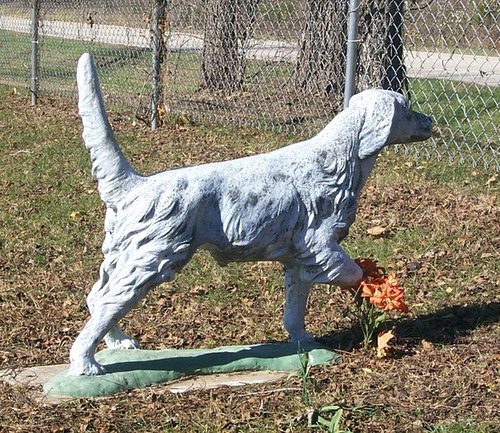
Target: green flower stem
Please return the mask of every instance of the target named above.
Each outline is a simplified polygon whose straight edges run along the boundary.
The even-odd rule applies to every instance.
[[[377,307],[370,303],[368,299],[361,297],[361,290],[359,289],[355,290],[351,289],[357,309],[357,314],[363,335],[363,347],[368,348],[372,341],[375,333],[382,323],[385,321],[386,317],[385,311],[378,309]]]

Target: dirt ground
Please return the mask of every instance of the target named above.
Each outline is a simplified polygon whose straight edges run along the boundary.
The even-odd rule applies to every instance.
[[[499,335],[500,302],[499,281],[500,213],[496,173],[387,152],[383,155],[360,200],[358,219],[345,243],[352,257],[373,257],[399,277],[406,294],[410,315],[392,317],[384,326],[397,334],[387,357],[377,358],[374,348],[361,349],[358,325],[349,295],[334,287],[315,286],[310,300],[307,324],[320,341],[337,349],[344,361],[338,365],[314,367],[306,381],[313,417],[330,403],[342,408],[341,429],[354,432],[495,432],[500,424],[499,379],[500,352]],[[79,120],[74,107],[47,100],[37,109],[29,108],[26,97],[3,89],[0,102],[0,360],[3,369],[67,362],[70,346],[87,318],[85,296],[98,273],[103,211],[90,175],[89,159],[81,144]],[[0,432],[192,432],[281,431],[296,432],[320,429],[308,425],[308,407],[302,399],[302,377],[293,376],[279,383],[172,394],[161,385],[98,399],[78,399],[53,406],[33,399],[29,389],[0,383]],[[270,263],[240,264],[221,269],[204,253],[197,255],[174,283],[158,287],[124,322],[124,327],[148,349],[167,347],[185,348],[281,341],[286,338],[281,322],[284,297],[281,265]],[[260,131],[190,125],[167,125],[153,135],[133,119],[114,112],[110,117],[127,155],[141,172],[150,172],[166,167],[227,159],[273,149],[293,139]],[[368,234],[374,226],[384,229],[377,235]]]

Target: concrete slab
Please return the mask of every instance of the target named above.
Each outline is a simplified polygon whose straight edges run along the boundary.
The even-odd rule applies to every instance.
[[[187,378],[169,383],[157,385],[173,393],[182,393],[200,390],[227,387],[238,387],[253,384],[257,384],[277,382],[285,379],[290,374],[287,372],[260,371],[244,372],[222,374],[206,375]],[[43,392],[43,386],[59,374],[68,369],[69,365],[65,364],[59,364],[57,365],[39,366],[31,367],[19,370],[6,370],[0,371],[0,379],[8,383],[13,386],[18,386],[27,387],[34,399],[44,404],[56,404],[76,398],[74,397],[48,395]]]
[[[0,380],[1,380],[13,386],[19,386],[27,388],[27,390],[35,400],[41,403],[52,404],[56,404],[70,399],[69,397],[46,395],[42,387],[49,381],[69,367],[65,364],[56,364],[58,365],[38,366],[16,370],[12,369],[0,371]]]

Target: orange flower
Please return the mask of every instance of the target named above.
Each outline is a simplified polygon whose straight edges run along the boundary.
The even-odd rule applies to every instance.
[[[361,284],[361,297],[365,297],[370,298],[374,296],[375,291],[377,287],[377,285],[368,283],[366,281],[362,281]]]
[[[377,266],[377,262],[369,259],[357,259],[356,262],[364,271],[364,280],[360,283],[361,298],[368,298],[371,304],[385,311],[393,311],[397,310],[408,314],[408,308],[404,301],[404,290],[399,286],[399,282],[395,274],[391,273],[386,276],[383,268]]]
[[[358,264],[363,271],[365,278],[366,276],[383,275],[385,272],[384,268],[378,266],[376,260],[374,260],[367,258],[362,259],[358,258],[359,259],[355,259],[356,264]]]

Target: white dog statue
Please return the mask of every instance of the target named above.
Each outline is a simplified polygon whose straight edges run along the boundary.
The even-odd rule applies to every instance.
[[[339,245],[355,219],[357,197],[374,165],[378,153],[387,145],[425,140],[431,136],[432,124],[430,117],[412,111],[407,100],[401,94],[382,90],[369,90],[352,97],[349,108],[339,114],[316,137],[267,153],[228,161],[170,170],[144,177],[135,171],[121,152],[107,118],[94,63],[89,53],[79,59],[77,75],[79,96],[79,110],[84,127],[83,138],[91,154],[93,174],[98,182],[99,193],[107,208],[105,222],[104,259],[100,269],[100,278],[94,285],[87,299],[91,317],[72,346],[70,375],[100,375],[106,371],[94,358],[96,348],[103,338],[109,347],[126,349],[139,347],[137,342],[123,333],[117,324],[156,284],[173,280],[199,247],[208,250],[220,265],[236,261],[280,261],[285,269],[286,303],[284,314],[284,325],[292,341],[303,342],[314,339],[304,328],[304,318],[309,290],[312,283],[323,283],[349,287],[358,285],[363,272]]]

